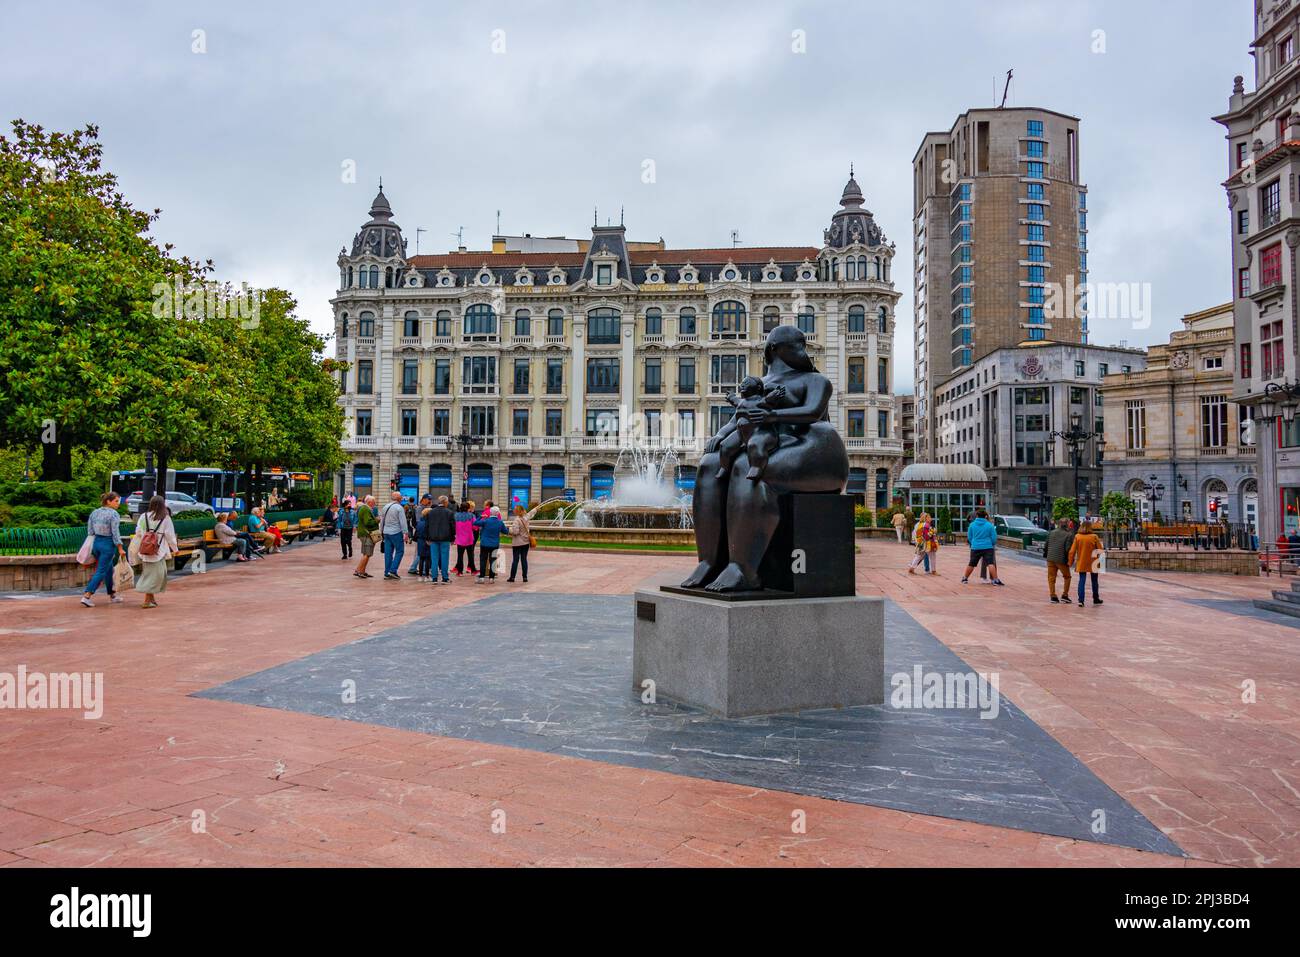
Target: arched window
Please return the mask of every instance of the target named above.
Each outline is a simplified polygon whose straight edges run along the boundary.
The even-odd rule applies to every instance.
[[[564,314],[562,309],[553,309],[548,312],[546,336],[563,336],[564,332]]]
[[[881,257],[875,257],[875,279],[883,281],[885,277],[884,274],[883,261]]]
[[[679,336],[688,336],[693,337],[697,335],[697,330],[696,311],[692,308],[683,308],[679,310],[678,331]]]
[[[418,311],[411,310],[405,312],[403,324],[403,336],[407,338],[418,338],[420,334],[420,320]]]
[[[496,322],[497,318],[495,312],[489,304],[480,303],[469,306],[464,315],[464,329],[463,334],[466,336],[485,335],[489,336],[496,335],[497,329]]]
[[[440,337],[447,337],[451,336],[451,312],[448,310],[440,310],[436,313],[435,320],[435,336]]]
[[[814,311],[811,306],[805,306],[800,309],[797,318],[798,327],[806,336],[811,336],[816,334],[816,323]]]
[[[746,311],[743,304],[734,300],[728,300],[717,303],[714,307],[712,313],[712,338],[744,338],[746,330]]]
[[[877,313],[878,323],[878,332],[885,333],[888,331],[888,314],[885,306],[880,306]]]
[[[385,281],[385,288],[392,288],[393,284],[393,271],[392,267],[385,267],[384,273]]]
[[[369,272],[370,288],[379,288],[379,270],[377,265],[373,265],[369,267]]]
[[[775,328],[780,325],[780,313],[778,307],[774,306],[769,306],[764,309],[762,329],[764,334],[770,333]]]
[[[865,319],[865,310],[863,306],[859,305],[852,305],[848,311],[848,320],[847,331],[851,334],[861,334],[866,332]]]
[[[340,315],[342,320],[340,338],[346,340],[349,336],[349,321],[348,314],[345,312]]]
[[[848,257],[845,262],[845,279],[851,281],[858,279],[857,270],[857,261],[852,257]],[[867,278],[864,273],[863,278]]]
[[[529,338],[531,335],[531,318],[530,311],[526,309],[520,309],[515,312],[514,336],[518,338]]]
[[[657,336],[662,334],[662,311],[658,308],[651,308],[646,311],[645,318],[645,335],[653,335]]]
[[[609,308],[599,308],[588,311],[588,342],[594,344],[617,344],[619,340],[619,335],[621,315],[617,309]]]
[[[353,280],[354,276],[353,267],[349,266],[347,269],[347,276],[345,288],[351,288],[353,285]]]
[[[369,311],[364,311],[359,314],[358,321],[358,336],[362,338],[374,338],[375,334],[375,324],[374,313]]]
[[[865,281],[868,277],[868,261],[866,256],[859,256],[858,263],[859,278]]]

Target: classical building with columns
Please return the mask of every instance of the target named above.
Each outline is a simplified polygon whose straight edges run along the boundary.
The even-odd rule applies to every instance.
[[[369,219],[338,257],[339,289],[334,299],[336,357],[348,363],[341,375],[339,403],[347,410],[349,463],[335,479],[339,494],[399,488],[407,495],[430,491],[502,503],[535,503],[567,493],[580,498],[609,495],[623,448],[672,450],[678,459],[673,481],[688,494],[704,443],[732,414],[727,398],[745,376],[762,376],[765,335],[778,324],[795,324],[805,333],[813,361],[835,386],[830,418],[845,438],[852,469],[848,491],[868,505],[886,506],[902,453],[892,371],[896,293],[890,276],[894,249],[868,211],[860,187],[851,175],[819,246],[677,249],[626,240],[624,225],[593,226],[590,240],[494,237],[493,250],[411,256],[382,189],[373,201]],[[467,452],[454,443],[460,433],[477,440]]]

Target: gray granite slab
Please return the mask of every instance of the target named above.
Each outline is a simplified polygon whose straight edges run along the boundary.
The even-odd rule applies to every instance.
[[[921,666],[924,672],[969,673],[967,664],[893,602],[886,602],[885,705],[730,719],[665,704],[644,704],[629,691],[634,608],[632,596],[499,594],[203,691],[198,696],[579,757],[623,765],[1173,854],[1180,849],[1004,696],[999,698],[996,718],[983,718],[975,708],[903,709],[890,705],[890,676]],[[356,682],[356,703],[343,704],[341,690],[346,679]],[[1105,811],[1105,832],[1092,831],[1097,810]]]

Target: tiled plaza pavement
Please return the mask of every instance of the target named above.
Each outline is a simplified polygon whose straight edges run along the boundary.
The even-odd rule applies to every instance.
[[[486,612],[457,607],[503,591],[628,595],[641,582],[691,567],[687,557],[534,553],[531,585],[478,586],[465,578],[448,587],[355,580],[330,544],[298,547],[266,561],[176,580],[152,612],[131,604],[83,609],[70,597],[0,600],[0,670],[105,672],[107,706],[102,721],[56,711],[0,711],[0,865],[582,864],[641,865],[1300,865],[1300,679],[1294,627],[1275,619],[1241,616],[1203,601],[1267,595],[1270,582],[1197,575],[1105,575],[1103,606],[1081,609],[1047,604],[1042,564],[1008,555],[1001,569],[1008,588],[958,584],[960,550],[945,549],[940,578],[905,575],[906,547],[873,541],[858,556],[859,591],[891,598],[976,670],[999,672],[1002,692],[1187,853],[1186,858],[544,753],[196,697],[194,693],[443,611],[461,615],[466,639],[499,626]],[[792,808],[806,812],[806,833],[791,832]],[[1245,681],[1254,682],[1256,702],[1242,703]]]

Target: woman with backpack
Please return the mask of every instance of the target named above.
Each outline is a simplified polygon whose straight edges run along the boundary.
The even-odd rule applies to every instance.
[[[178,548],[174,526],[163,495],[153,495],[146,510],[137,521],[131,545],[133,562],[138,560],[143,567],[136,581],[136,589],[144,593],[143,609],[157,608],[156,596],[166,589],[168,560],[174,555]]]

